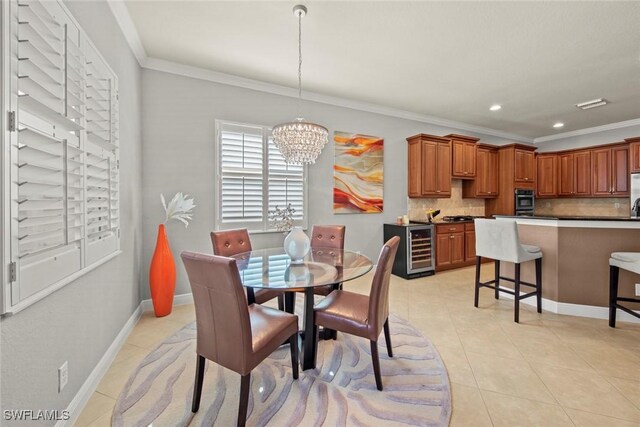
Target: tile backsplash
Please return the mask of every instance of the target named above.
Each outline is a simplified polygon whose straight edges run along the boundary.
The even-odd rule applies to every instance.
[[[411,220],[423,220],[426,218],[425,211],[429,208],[441,209],[438,219],[444,216],[457,215],[485,216],[485,204],[484,199],[462,198],[462,180],[452,179],[451,198],[410,198],[408,204],[408,215]]]
[[[627,198],[559,198],[557,199],[536,199],[535,210],[536,215],[599,216],[629,217],[630,213],[630,200]]]

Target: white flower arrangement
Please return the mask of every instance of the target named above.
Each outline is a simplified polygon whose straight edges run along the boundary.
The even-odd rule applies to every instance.
[[[164,223],[166,224],[170,220],[174,219],[182,222],[185,226],[187,228],[192,217],[192,213],[191,212],[195,206],[193,197],[190,200],[188,195],[183,195],[183,192],[177,192],[167,206],[163,193],[160,195],[162,204],[164,208],[166,215]]]
[[[282,232],[286,232],[290,231],[293,226],[293,216],[295,212],[295,208],[289,203],[285,209],[280,209],[277,205],[274,210],[268,210],[268,217],[270,222],[277,230]]]

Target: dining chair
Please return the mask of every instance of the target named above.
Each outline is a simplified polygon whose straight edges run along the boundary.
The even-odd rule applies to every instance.
[[[290,346],[293,378],[298,379],[298,316],[268,307],[255,304],[247,305],[243,288],[235,260],[230,258],[195,253],[184,251],[181,256],[187,272],[194,299],[197,330],[197,362],[192,407],[192,412],[197,413],[200,404],[206,360],[210,360],[241,375],[240,398],[237,426],[245,426],[249,398],[251,371],[283,343],[288,339]]]
[[[313,225],[311,233],[311,248],[315,249],[322,248],[329,249],[344,250],[345,226],[343,225]],[[326,296],[336,289],[341,288],[341,284],[332,285],[322,286],[314,288],[314,294],[319,295]]]
[[[395,235],[385,243],[380,253],[372,283],[369,296],[342,290],[334,290],[314,307],[314,334],[317,338],[319,326],[369,339],[377,390],[383,391],[377,342],[382,329],[384,332],[388,356],[393,357],[388,320],[389,314],[389,286],[391,271],[398,247],[400,238]]]
[[[214,231],[210,233],[214,255],[229,257],[241,253],[253,251],[248,231],[245,227],[242,229],[238,229],[219,231]],[[284,296],[284,292],[270,289],[254,289],[255,302],[259,304],[263,304],[274,298],[278,298],[278,308],[283,311],[285,307]]]

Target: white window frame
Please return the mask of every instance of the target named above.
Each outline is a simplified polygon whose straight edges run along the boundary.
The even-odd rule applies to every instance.
[[[272,132],[272,128],[268,126],[257,124],[252,124],[216,119],[215,124],[216,129],[215,142],[216,148],[214,152],[215,177],[216,183],[214,187],[214,223],[217,230],[233,229],[238,228],[247,228],[251,234],[255,234],[281,232],[272,227],[269,221],[268,216],[269,205],[268,200],[268,192],[269,188],[268,181],[269,170],[268,165],[268,142]],[[221,164],[222,158],[222,127],[226,125],[257,128],[262,128],[263,150],[263,222],[253,222],[233,221],[225,222],[222,221],[222,168]],[[308,226],[308,168],[305,164],[303,167],[303,220],[294,221],[294,226],[301,226],[305,231]]]

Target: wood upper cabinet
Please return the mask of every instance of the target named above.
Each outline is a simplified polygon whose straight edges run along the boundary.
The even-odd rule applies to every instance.
[[[475,180],[469,180],[463,181],[463,198],[494,198],[498,197],[499,191],[499,166],[498,147],[481,143],[477,144],[476,163],[476,176]]]
[[[456,134],[449,134],[444,137],[451,139],[452,161],[451,177],[465,179],[472,179],[476,177],[476,144],[479,138],[470,137]]]
[[[419,134],[406,139],[409,143],[408,154],[408,193],[409,197],[450,197],[451,193],[451,153],[450,140],[447,138],[424,134]]]
[[[536,159],[537,172],[536,189],[536,193],[537,197],[555,197],[558,193],[558,157],[554,154],[539,154]]]
[[[629,194],[629,147],[627,144],[614,146],[610,148],[602,148],[591,150],[592,192],[593,196],[624,196]]]
[[[535,182],[535,176],[536,162],[534,152],[533,150],[528,150],[516,148],[515,151],[515,182]]]
[[[629,138],[624,140],[630,143],[629,150],[629,161],[630,173],[640,173],[640,137],[636,137],[634,138]]]
[[[571,197],[582,196],[591,196],[591,151],[585,150],[581,151],[569,152],[558,154],[559,166],[559,180],[558,195]]]

